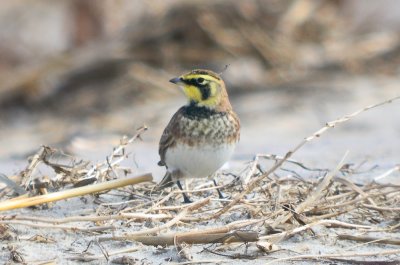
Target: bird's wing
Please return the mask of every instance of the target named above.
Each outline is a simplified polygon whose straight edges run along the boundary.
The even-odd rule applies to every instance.
[[[159,143],[159,150],[160,160],[158,163],[159,166],[166,166],[165,162],[165,158],[166,152],[168,148],[173,147],[176,143],[176,136],[177,138],[179,128],[178,127],[179,119],[183,118],[182,117],[183,107],[180,109],[174,114],[169,123],[164,130]]]

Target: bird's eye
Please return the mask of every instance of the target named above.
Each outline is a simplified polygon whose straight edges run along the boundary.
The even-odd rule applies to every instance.
[[[202,84],[204,82],[204,78],[201,78],[201,77],[197,79],[197,83],[200,84]]]

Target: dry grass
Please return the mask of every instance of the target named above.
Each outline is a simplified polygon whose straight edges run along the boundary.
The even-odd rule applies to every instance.
[[[14,176],[0,175],[0,181],[6,185],[0,191],[0,241],[10,245],[1,249],[9,253],[10,261],[25,263],[24,255],[11,245],[18,240],[20,232],[15,227],[61,231],[77,237],[85,236],[101,250],[102,255],[91,255],[85,251],[78,254],[70,254],[69,258],[78,262],[107,260],[123,264],[131,264],[138,261],[127,256],[112,257],[142,250],[145,245],[175,246],[178,254],[184,260],[181,264],[226,262],[232,259],[253,259],[266,260],[270,263],[297,260],[317,261],[324,260],[352,263],[357,263],[359,259],[382,259],[383,264],[399,263],[400,249],[390,247],[399,245],[400,221],[400,186],[382,184],[378,181],[400,171],[400,166],[396,166],[374,177],[374,181],[359,184],[352,181],[352,174],[374,174],[373,170],[361,172],[352,167],[345,154],[332,170],[313,168],[291,159],[292,155],[308,143],[315,140],[331,128],[346,122],[365,111],[387,104],[400,98],[395,98],[369,106],[330,122],[283,155],[259,154],[239,176],[223,175],[219,177],[220,187],[230,198],[216,199],[214,186],[201,180],[192,183],[195,188],[186,192],[196,199],[195,203],[186,205],[181,203],[181,191],[174,188],[156,192],[148,175],[138,181],[132,174],[132,169],[121,165],[129,156],[126,150],[147,128],[140,128],[134,136],[122,138],[120,144],[101,162],[84,161],[44,145],[31,159],[27,168]],[[111,40],[102,40],[87,47],[76,48],[67,55],[63,54],[42,60],[36,65],[27,64],[16,71],[2,72],[0,79],[0,107],[14,106],[22,102],[29,106],[53,105],[50,112],[55,109],[66,115],[89,115],[81,112],[86,109],[98,112],[131,104],[142,93],[153,93],[152,97],[164,97],[165,83],[177,67],[188,69],[196,65],[204,65],[218,70],[227,63],[232,63],[231,77],[241,74],[240,61],[251,65],[250,83],[242,78],[233,82],[232,89],[265,89],[265,84],[278,85],[318,79],[324,73],[335,71],[362,73],[396,74],[398,68],[400,40],[397,31],[352,33],[340,6],[340,1],[278,1],[258,0],[249,2],[213,1],[200,5],[196,1],[166,6],[155,15],[140,22],[140,27],[134,25]],[[339,241],[346,240],[354,242],[351,247],[334,253],[316,255],[311,253],[298,254],[282,246],[292,238],[301,235],[323,240],[327,234]],[[41,209],[52,207],[55,201],[90,194],[94,200],[109,196],[113,198],[112,202],[102,202],[82,215],[53,218],[46,216]],[[203,251],[217,255],[217,259],[195,260],[190,252],[192,243],[203,246]],[[386,250],[364,252],[356,249],[369,244],[382,244]],[[28,240],[39,243],[58,244],[55,239],[36,236]],[[135,246],[120,249],[120,241],[134,241]],[[40,174],[39,166],[45,166],[52,174]],[[33,207],[27,214],[11,209]],[[265,170],[261,164],[267,159],[273,165]],[[276,253],[287,252],[286,258],[279,258]],[[117,247],[108,250],[106,244],[110,242]],[[45,264],[57,264],[51,258]],[[281,167],[290,164],[290,170]]]
[[[400,186],[379,184],[375,182],[360,184],[351,182],[351,175],[364,172],[358,172],[345,163],[346,153],[334,170],[312,169],[301,163],[290,159],[293,154],[308,142],[318,138],[329,129],[349,120],[363,112],[389,103],[400,98],[396,97],[380,103],[372,105],[333,121],[303,140],[283,157],[272,155],[258,155],[245,171],[233,181],[227,182],[231,177],[226,175],[219,178],[225,183],[222,188],[233,199],[212,199],[213,195],[190,204],[181,204],[181,191],[153,191],[154,183],[145,183],[114,192],[125,197],[128,193],[134,200],[124,200],[109,204],[100,204],[95,213],[82,216],[71,216],[60,219],[22,215],[16,213],[0,215],[0,236],[5,240],[11,241],[15,238],[10,231],[10,225],[15,225],[46,229],[60,229],[68,233],[84,232],[91,234],[96,233],[95,242],[102,250],[103,256],[89,256],[84,253],[76,256],[70,256],[72,260],[91,261],[140,250],[140,245],[117,251],[106,251],[101,243],[107,241],[134,241],[149,245],[175,246],[181,258],[188,260],[193,259],[188,244],[205,244],[204,251],[231,258],[250,259],[272,259],[269,263],[280,262],[291,260],[317,260],[326,259],[343,261],[361,257],[400,255],[400,249],[393,249],[377,252],[358,252],[345,250],[339,253],[315,255],[290,255],[286,258],[273,259],[273,252],[280,251],[279,245],[286,240],[298,234],[310,234],[318,238],[316,227],[325,227],[334,235],[339,227],[341,232],[336,235],[337,240],[350,240],[367,244],[400,245],[400,240],[393,237],[399,230]],[[125,153],[126,146],[133,143],[147,129],[143,126],[131,139],[124,138],[105,161],[96,165],[75,159],[54,150],[44,147],[34,156],[26,169],[21,172],[16,183],[8,180],[8,189],[3,189],[3,194],[10,196],[23,190],[28,192],[21,196],[29,198],[8,199],[0,203],[0,211],[46,203],[75,196],[81,196],[88,193],[76,193],[75,190],[88,190],[92,193],[105,192],[112,188],[108,184],[122,181],[109,179],[120,178],[119,172],[129,173],[128,169],[120,167],[120,163],[129,156]],[[54,170],[55,176],[49,181],[32,177],[36,167],[42,163]],[[257,246],[253,251],[244,253],[228,250],[226,246],[241,244]],[[273,174],[286,162],[295,167],[287,177],[277,177]],[[216,188],[202,184],[200,188],[189,191],[194,197],[203,196]],[[151,222],[152,227],[133,231],[126,231],[126,226],[135,223],[140,226],[144,222]],[[296,168],[311,174],[317,172],[322,178],[304,178],[296,172]],[[272,160],[275,164],[265,172],[259,164],[262,159]],[[399,170],[396,167],[374,178],[381,179]],[[66,190],[45,195],[48,189],[57,190],[62,188]],[[56,153],[59,161],[69,161],[69,163],[53,161]],[[62,197],[53,196],[60,193],[70,195]],[[190,229],[183,228],[181,224],[190,225]],[[70,189],[65,189],[71,186],[86,186]],[[37,202],[26,204],[27,200]],[[150,181],[146,176],[142,181]],[[214,221],[218,226],[211,225]],[[100,183],[91,185],[94,181]],[[348,230],[352,233],[343,233]]]
[[[353,22],[343,10],[346,6],[338,1],[310,1],[306,0],[286,1],[259,0],[244,3],[232,1],[206,1],[200,5],[198,1],[177,1],[173,4],[156,6],[159,11],[148,17],[144,17],[136,24],[127,23],[125,30],[104,39],[96,40],[89,46],[71,47],[71,52],[41,59],[37,64],[22,63],[21,69],[0,72],[0,107],[19,103],[21,99],[29,106],[49,103],[55,109],[67,115],[89,115],[84,110],[104,111],[104,105],[116,108],[138,98],[137,94],[155,97],[164,97],[165,81],[181,71],[176,68],[188,70],[196,66],[206,67],[220,72],[225,64],[231,63],[230,79],[234,80],[229,86],[231,90],[260,89],[281,84],[296,84],[305,80],[320,80],[326,73],[341,72],[395,75],[399,59],[400,38],[395,30],[356,32],[351,28]],[[113,24],[115,21],[103,21],[104,24]],[[95,19],[101,21],[107,17],[101,16]],[[44,82],[49,79],[54,82]]]

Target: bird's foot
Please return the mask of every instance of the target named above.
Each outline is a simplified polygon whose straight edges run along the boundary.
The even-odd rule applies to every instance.
[[[189,204],[187,203],[192,203],[193,201],[189,199],[189,197],[185,194],[187,193],[182,193],[184,200],[184,202],[182,203]]]

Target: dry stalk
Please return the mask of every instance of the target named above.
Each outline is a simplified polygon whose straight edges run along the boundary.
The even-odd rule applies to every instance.
[[[345,234],[338,234],[337,238],[340,240],[351,240],[360,242],[375,243],[385,244],[396,245],[400,245],[400,239],[396,239],[384,237],[382,238],[367,236],[357,236]]]
[[[377,181],[387,177],[393,173],[397,171],[400,171],[400,165],[399,165],[397,166],[396,166],[391,169],[390,169],[382,174],[374,178],[375,181]]]
[[[120,213],[114,215],[92,216],[74,216],[63,218],[46,218],[27,216],[12,215],[6,216],[0,216],[0,222],[3,221],[13,220],[24,221],[38,222],[45,223],[59,224],[77,222],[96,222],[112,220],[161,220],[174,218],[169,214],[155,214],[133,213]]]
[[[323,190],[325,190],[330,183],[333,178],[339,171],[342,167],[344,163],[344,159],[345,159],[348,153],[347,151],[346,153],[342,159],[333,171],[329,172],[323,179],[312,193],[307,198],[307,199],[295,208],[294,212],[298,214],[302,213],[307,207],[311,207],[313,205],[321,198],[323,194],[322,195]],[[273,228],[279,225],[284,223],[288,220],[293,216],[292,212],[287,213],[289,214],[283,215],[281,216],[276,219],[272,225]]]
[[[349,209],[344,211],[339,211],[331,213],[320,215],[315,216],[311,217],[308,216],[308,220],[312,221],[310,222],[315,222],[315,221],[323,219],[327,219],[335,217],[348,213],[350,211]]]
[[[135,237],[143,235],[157,233],[163,230],[171,227],[176,224],[189,213],[200,208],[204,206],[210,202],[210,198],[207,198],[191,204],[186,207],[174,218],[163,225],[156,227],[140,231],[138,231],[127,234],[120,236],[116,236],[99,238],[99,241],[118,240],[135,240]]]
[[[341,183],[346,185],[356,192],[361,195],[362,198],[367,198],[368,201],[374,206],[376,206],[376,204],[373,200],[372,198],[368,197],[368,193],[367,195],[363,190],[347,179],[339,177],[336,177],[335,180]]]
[[[266,240],[271,241],[275,243],[279,242],[291,236],[309,229],[315,226],[322,225],[326,227],[330,227],[332,226],[353,229],[358,229],[371,230],[375,229],[374,227],[370,226],[363,225],[359,225],[343,222],[336,220],[320,220],[313,223],[307,224],[300,227],[298,227],[290,231],[281,232],[281,233],[264,236],[260,237],[260,240]]]
[[[392,249],[392,250],[369,252],[360,253],[359,251],[357,252],[345,252],[333,254],[311,255],[301,255],[284,258],[275,259],[264,264],[270,264],[287,261],[292,260],[305,260],[310,259],[314,260],[327,259],[341,258],[350,257],[364,257],[381,256],[385,256],[398,254],[400,253],[400,249]]]
[[[362,204],[362,206],[367,208],[379,211],[385,211],[400,212],[400,207],[386,207],[370,205],[366,204]]]
[[[123,179],[119,179],[87,186],[72,189],[53,193],[44,195],[37,196],[29,198],[22,198],[18,200],[12,200],[4,201],[0,203],[0,211],[4,211],[14,209],[28,207],[45,203],[52,202],[65,199],[99,192],[113,189],[129,185],[150,181],[152,181],[152,174],[144,174],[139,176],[128,178]]]
[[[98,180],[100,180],[104,173],[105,173],[110,170],[115,172],[114,166],[120,164],[123,159],[124,159],[124,155],[121,155],[121,152],[124,152],[126,146],[130,144],[137,139],[141,137],[139,136],[148,129],[147,126],[143,126],[137,130],[135,134],[131,138],[127,139],[125,138],[121,139],[119,146],[113,149],[113,151],[109,157],[107,157],[105,161],[94,166],[89,170],[87,172],[85,175],[84,179],[89,178],[94,178]]]
[[[192,244],[199,244],[222,243],[226,244],[230,243],[243,242],[243,243],[250,242],[254,242],[258,241],[258,233],[254,232],[239,231],[235,231],[226,233],[206,233],[197,230],[192,232],[190,231],[183,233],[178,233],[170,234],[155,236],[139,236],[131,238],[146,245],[161,246],[167,246],[179,244],[183,243]]]
[[[5,223],[3,224],[18,225],[27,226],[29,227],[41,229],[41,228],[46,229],[58,229],[66,231],[75,232],[89,232],[91,233],[96,232],[100,232],[110,230],[114,230],[117,228],[113,226],[99,226],[86,228],[74,226],[53,225],[47,224],[38,224],[30,222],[24,222],[13,220],[3,220],[5,221],[0,221],[0,224]]]
[[[147,213],[155,210],[156,208],[157,207],[162,204],[166,201],[170,199],[172,197],[178,193],[174,191],[169,193],[160,200],[156,202],[153,206],[148,209],[145,210],[144,213]]]
[[[213,264],[230,263],[231,263],[231,260],[221,260],[212,259],[208,260],[195,260],[191,261],[179,262],[178,265],[182,265],[199,264],[209,264],[207,263]]]
[[[366,197],[354,199],[355,200],[348,200],[342,203],[337,203],[330,205],[324,205],[318,208],[318,210],[331,210],[335,208],[341,208],[345,206],[349,206],[349,205],[356,208],[355,203],[363,201],[371,197],[379,197],[383,195],[387,195],[391,193],[396,193],[399,191],[397,190],[393,190],[395,191],[379,192],[374,194],[372,193],[366,195]]]
[[[22,180],[21,179],[22,184],[26,189],[29,184],[33,173],[36,168],[43,160],[46,154],[46,149],[43,145],[38,152],[33,156],[31,162],[28,166],[21,174]]]
[[[352,197],[358,192],[352,191],[347,191],[349,192],[344,192],[340,194],[331,196],[328,196],[324,198],[324,201],[328,202],[331,201],[337,201],[346,197]],[[363,193],[370,192],[373,190],[379,190],[379,191],[385,188],[391,187],[393,186],[377,185],[372,186],[368,185],[370,186],[364,186],[362,189]],[[369,193],[368,196],[370,196]]]
[[[307,143],[321,136],[325,132],[329,129],[333,128],[338,125],[347,121],[368,110],[387,104],[391,103],[396,100],[400,99],[400,96],[397,96],[379,103],[367,106],[348,115],[346,115],[340,118],[327,123],[326,125],[314,133],[310,136],[301,141],[295,148],[285,154],[284,158],[278,162],[266,172],[252,180],[243,192],[235,196],[233,200],[223,208],[208,218],[216,219],[220,216],[225,213],[241,200],[248,194],[254,190],[261,182],[263,180],[278,169],[282,164]]]
[[[105,259],[105,255],[96,255],[92,256],[81,254],[83,255],[79,255],[75,256],[69,258],[70,260],[86,262]],[[138,251],[142,248],[138,247],[132,247],[112,252],[107,252],[107,257],[118,255],[126,253],[130,253]]]

